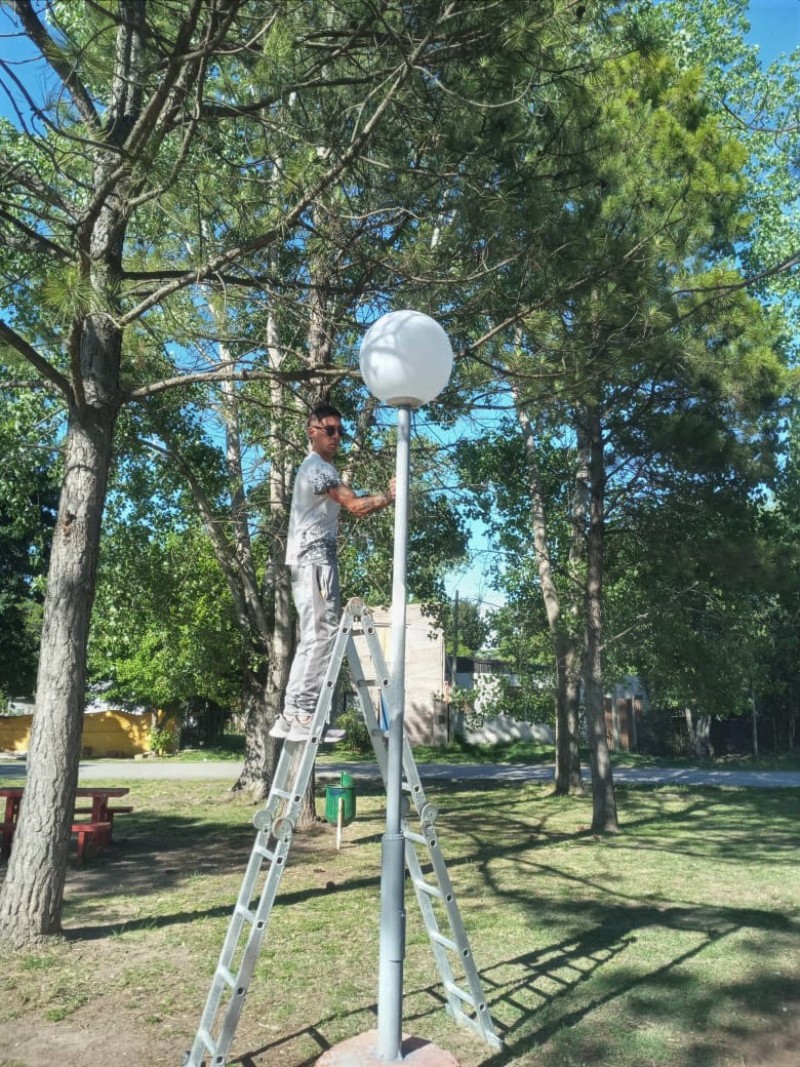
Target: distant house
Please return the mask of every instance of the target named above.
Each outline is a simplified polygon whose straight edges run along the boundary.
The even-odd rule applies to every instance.
[[[82,758],[97,757],[113,757],[122,758],[144,753],[150,751],[150,731],[152,720],[151,714],[140,714],[114,709],[87,709],[83,721],[81,752]],[[33,713],[0,717],[0,750],[17,753],[27,753],[29,746]]]
[[[449,735],[448,709],[443,700],[445,685],[445,653],[443,632],[423,615],[420,605],[409,604],[406,611],[405,686],[405,731],[411,745],[444,745]],[[373,615],[377,634],[388,665],[391,635],[391,614],[389,610],[375,609]],[[380,692],[370,676],[371,664],[365,639],[356,632],[354,637],[367,680],[372,680],[371,693],[376,712],[380,713]]]
[[[613,689],[604,695],[604,708],[608,743],[612,751],[636,751],[639,747],[638,727],[646,708],[646,695],[640,680],[634,676],[627,676],[623,681],[615,685]]]
[[[553,743],[553,730],[545,724],[522,722],[506,714],[488,715],[487,710],[498,691],[501,680],[512,687],[520,687],[520,680],[505,661],[492,657],[468,657],[458,656],[455,661],[455,687],[474,691],[472,722],[460,723],[455,727],[456,731],[462,733],[466,741],[473,744],[496,744],[517,740]],[[453,657],[448,661],[448,685],[453,672]]]
[[[443,633],[431,620],[424,616],[419,605],[412,604],[407,607],[406,630],[406,685],[405,730],[411,745],[442,745],[462,733],[470,743],[490,744],[519,739],[552,742],[552,732],[549,727],[520,722],[503,715],[486,719],[478,729],[465,729],[463,712],[449,703],[451,689],[452,657],[447,657]],[[482,702],[502,676],[516,682],[504,662],[490,657],[457,657],[455,680],[457,688],[476,690],[475,707],[479,715]],[[373,615],[380,643],[388,662],[391,632],[391,616],[390,611],[375,609]],[[355,632],[354,637],[368,682],[372,681],[371,694],[376,711],[380,709],[380,693],[370,676],[371,665],[365,640]]]

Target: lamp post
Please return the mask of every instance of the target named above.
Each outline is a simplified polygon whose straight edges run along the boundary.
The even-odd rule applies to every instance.
[[[406,578],[410,455],[410,411],[433,400],[447,384],[452,368],[452,349],[443,328],[430,317],[416,311],[404,310],[385,314],[370,327],[363,339],[360,351],[360,365],[365,384],[378,399],[398,409],[396,467],[396,486],[390,655],[391,677],[387,762],[387,796],[386,829],[382,844],[380,931],[380,958],[378,1008],[378,1052],[380,1059],[391,1062],[401,1061],[403,977],[405,944],[404,872],[405,868],[402,797],[405,678]]]

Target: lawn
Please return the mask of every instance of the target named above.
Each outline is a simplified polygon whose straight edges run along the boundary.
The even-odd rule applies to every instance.
[[[800,790],[666,790],[617,787],[623,833],[601,840],[589,833],[590,800],[555,798],[549,785],[425,789],[440,810],[439,835],[496,1027],[506,1044],[503,1053],[492,1053],[475,1035],[455,1026],[444,1011],[436,969],[413,892],[409,887],[404,1016],[406,1030],[454,1053],[462,1067],[788,1067],[797,1063],[800,1044]],[[114,845],[82,870],[70,866],[66,891],[65,940],[43,951],[3,960],[6,994],[0,1007],[1,1067],[105,1067],[106,1063],[178,1067],[193,1038],[253,839],[252,807],[217,783],[130,782],[135,813],[117,820]],[[343,848],[337,852],[335,830],[326,824],[297,836],[231,1052],[231,1062],[247,1067],[310,1067],[329,1045],[376,1026],[380,842],[384,818],[383,795],[359,791],[357,820],[344,830]]]

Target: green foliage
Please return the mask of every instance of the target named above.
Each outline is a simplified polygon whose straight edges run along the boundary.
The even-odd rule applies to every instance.
[[[457,604],[455,600],[447,604],[444,613],[443,625],[445,645],[448,655],[458,655],[475,656],[486,649],[488,640],[492,632],[492,613],[484,613],[479,606],[470,600],[458,598]],[[457,648],[454,649],[454,639],[457,633]]]
[[[121,517],[119,523],[110,524],[102,557],[90,649],[90,672],[94,680],[113,682],[110,694],[162,709],[200,696],[229,706],[238,702],[242,643],[234,623],[231,602],[205,536],[194,527],[180,532],[154,533]]]
[[[467,508],[446,489],[456,480],[432,435],[420,428],[414,442],[409,584],[417,601],[444,604],[443,574],[465,555],[469,515],[486,515],[497,538],[496,569],[510,608],[494,627],[499,650],[525,679],[553,654],[530,529],[529,469],[516,418],[503,419],[503,404],[526,414],[534,430],[562,633],[582,634],[585,562],[575,550],[574,506],[587,409],[601,410],[608,505],[605,588],[609,668],[647,672],[663,688],[722,706],[741,706],[744,677],[755,672],[789,595],[768,604],[758,598],[756,576],[774,569],[753,506],[775,475],[785,353],[795,344],[785,278],[769,273],[754,292],[782,304],[766,315],[742,289],[744,271],[767,270],[790,246],[796,203],[786,131],[770,138],[768,119],[787,119],[798,76],[788,62],[763,72],[743,38],[745,0],[666,0],[623,5],[505,2],[500,25],[495,3],[389,5],[376,16],[372,3],[238,6],[221,49],[183,80],[168,117],[153,109],[151,127],[123,151],[112,99],[120,84],[145,103],[163,91],[190,5],[155,1],[141,7],[143,64],[123,78],[114,68],[119,22],[108,6],[57,2],[47,10],[66,64],[98,107],[99,134],[65,88],[33,135],[1,127],[7,181],[1,271],[15,329],[57,370],[70,374],[71,331],[99,311],[124,324],[118,380],[131,404],[118,421],[116,472],[90,652],[92,673],[149,702],[169,702],[200,693],[231,703],[242,667],[264,663],[265,634],[230,593],[245,574],[269,622],[285,523],[285,493],[293,460],[302,455],[302,410],[342,374],[333,394],[358,429],[348,471],[357,489],[380,489],[392,473],[393,431],[358,423],[368,398],[353,372],[364,315],[407,304],[441,318],[458,352],[452,383],[425,416],[452,428],[485,403],[491,431],[458,451],[462,479],[476,488]],[[3,584],[0,630],[22,644],[1,644],[30,686],[51,506],[40,523],[18,489],[51,472],[2,481],[0,544],[16,579]],[[388,512],[363,523],[343,522],[341,556],[345,592],[386,604],[391,597],[392,519]],[[76,244],[97,176],[113,181],[96,147],[107,138],[119,169],[111,200],[125,217],[116,274]],[[182,392],[147,395],[154,383],[229,368],[250,378],[230,385],[184,383]],[[476,652],[486,642],[486,621],[463,605],[458,650]],[[147,447],[171,454],[156,478],[142,459]],[[745,639],[749,650],[739,669],[724,672],[729,650]],[[10,470],[20,469],[15,432],[0,439]],[[8,374],[18,379],[23,356],[6,344]],[[733,578],[755,552],[760,560],[748,584]],[[219,535],[213,556],[197,516]],[[200,17],[192,46],[213,37]],[[409,65],[409,50],[426,37],[433,42]],[[390,70],[409,78],[390,98]],[[376,125],[363,149],[357,140],[374,117]],[[746,125],[731,127],[731,104]]]
[[[157,755],[168,755],[177,751],[179,740],[179,731],[175,722],[171,720],[166,720],[157,725],[152,727],[149,736],[151,750]]]
[[[51,435],[58,424],[58,409],[40,394],[24,393],[16,398],[0,391],[0,456],[4,457],[0,471],[0,689],[10,697],[29,696],[34,692],[44,593],[50,542],[55,521],[60,463]],[[9,371],[0,366],[0,375]]]
[[[372,753],[372,742],[367,727],[359,710],[349,709],[337,717],[335,725],[337,729],[344,729],[345,737],[342,743],[344,747],[361,755]]]

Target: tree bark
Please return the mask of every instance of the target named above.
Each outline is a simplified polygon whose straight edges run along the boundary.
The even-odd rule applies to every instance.
[[[0,939],[19,945],[59,932],[67,856],[78,776],[86,683],[86,650],[94,596],[102,519],[112,454],[113,435],[121,402],[120,377],[122,331],[117,318],[130,173],[119,165],[118,149],[142,104],[133,65],[138,57],[144,16],[141,6],[126,0],[120,6],[116,53],[124,58],[125,71],[118,70],[104,137],[111,150],[99,146],[94,153],[93,199],[76,231],[80,276],[92,295],[87,307],[75,309],[70,334],[71,380],[63,386],[68,405],[65,463],[56,529],[53,540],[44,608],[36,703],[30,742],[25,793],[6,878],[0,891]],[[99,122],[87,99],[83,101],[87,122]]]
[[[583,792],[581,773],[578,728],[580,652],[576,635],[565,623],[562,612],[561,599],[555,582],[548,543],[545,505],[535,447],[533,428],[518,394],[514,391],[518,420],[522,430],[526,456],[531,522],[539,577],[554,653],[556,676],[555,699],[556,723],[555,770],[555,791],[561,795]]]
[[[602,602],[605,480],[604,457],[601,416],[597,406],[593,405],[587,409],[587,428],[590,445],[590,500],[587,554],[586,603],[586,635],[584,669],[585,701],[589,731],[593,808],[592,830],[597,833],[619,831],[613,777],[608,746],[603,696],[602,647]]]
[[[65,467],[58,517],[53,539],[46,596],[35,709],[28,756],[25,792],[6,876],[0,892],[0,940],[19,946],[60,932],[62,900],[79,765],[86,681],[85,652],[95,586],[101,520],[106,492],[116,408],[111,403],[101,408],[90,407],[70,416],[65,452]]]

